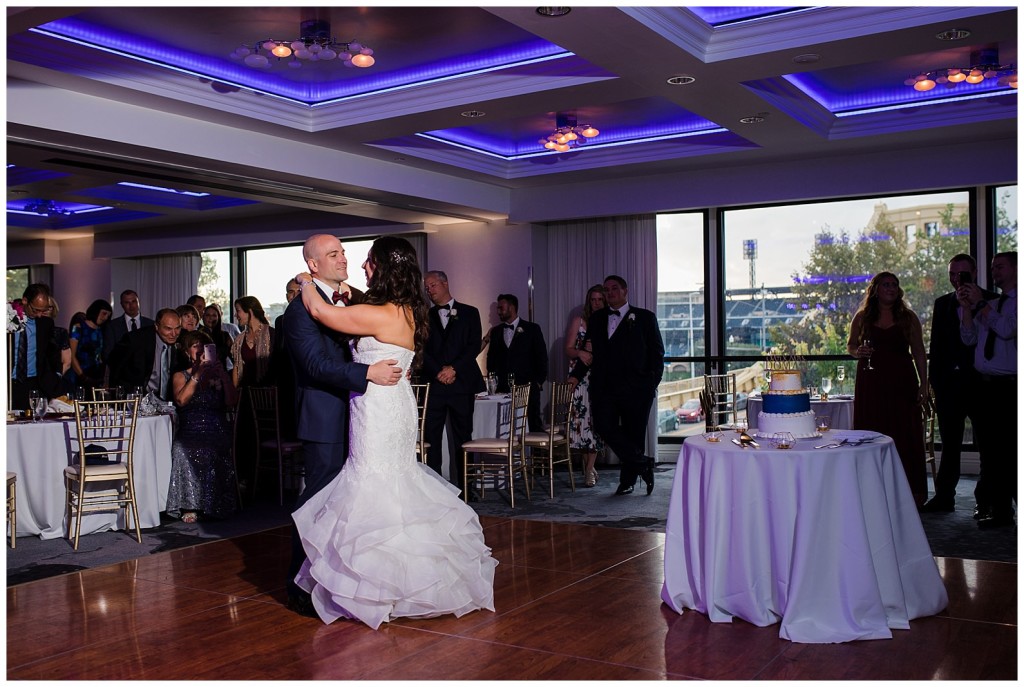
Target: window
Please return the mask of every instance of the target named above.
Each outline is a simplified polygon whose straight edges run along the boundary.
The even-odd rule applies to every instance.
[[[676,413],[687,401],[697,399],[703,385],[705,345],[704,274],[704,213],[660,214],[657,219],[658,253],[658,287],[657,314],[660,330],[664,341],[666,365],[657,400],[658,436],[684,436],[702,432],[704,424],[683,412]]]
[[[230,250],[201,252],[202,264],[197,289],[197,293],[204,298],[207,306],[216,304],[220,306],[223,321],[233,321],[233,311],[230,286],[231,271]]]
[[[996,252],[1017,251],[1017,186],[1006,186],[994,188],[995,202],[995,240]]]
[[[7,299],[8,303],[21,298],[29,283],[29,267],[23,267],[21,268],[7,268]]]
[[[274,322],[275,318],[283,313],[287,305],[285,294],[287,281],[297,274],[308,269],[302,257],[302,245],[298,245],[251,249],[244,250],[245,271],[241,295],[254,296],[260,302],[270,323]],[[344,246],[348,263],[348,278],[346,283],[361,290],[366,290],[365,276],[361,266],[373,241],[369,240],[344,240]]]

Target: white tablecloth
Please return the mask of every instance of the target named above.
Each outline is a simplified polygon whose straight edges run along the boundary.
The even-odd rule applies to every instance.
[[[501,426],[500,421],[502,415],[500,411],[503,406],[511,406],[511,397],[507,394],[499,394],[493,396],[477,397],[474,404],[473,425],[473,439],[507,436],[507,431]],[[449,479],[450,475],[449,467],[451,463],[447,426],[443,435],[442,446],[443,460],[442,475]],[[457,457],[461,461],[461,452]]]
[[[44,540],[66,536],[63,469],[69,464],[71,452],[79,450],[74,420],[66,421],[43,421],[35,423],[7,423],[7,470],[17,473],[17,536],[38,535]],[[166,507],[171,465],[172,419],[168,414],[138,418],[134,447],[134,477],[141,528],[154,527],[160,525],[160,514]],[[111,511],[84,515],[80,532],[84,534],[114,529],[125,529],[124,513]]]
[[[892,440],[884,436],[860,447],[814,450],[824,439],[799,441],[794,449],[743,449],[729,442],[729,431],[722,443],[711,444],[698,436],[685,439],[675,474],[666,529],[663,601],[680,614],[686,607],[707,614],[713,622],[729,622],[735,616],[761,627],[781,621],[780,637],[798,642],[828,643],[892,637],[891,629],[909,629],[909,620],[937,613],[946,607],[947,597]],[[868,434],[849,431],[835,433],[838,437]]]
[[[816,417],[822,415],[831,416],[831,429],[851,429],[853,425],[853,399],[838,399],[831,397],[825,403],[819,400],[811,402],[811,408],[814,412]],[[747,399],[747,411],[748,426],[756,429],[758,413],[762,410],[763,400],[762,396],[752,396]]]

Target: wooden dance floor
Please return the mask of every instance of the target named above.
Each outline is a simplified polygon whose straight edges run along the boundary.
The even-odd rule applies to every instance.
[[[1017,677],[1017,565],[956,559],[937,559],[951,604],[940,616],[912,621],[910,631],[895,631],[893,639],[830,645],[795,644],[778,638],[778,626],[759,628],[746,623],[714,624],[696,611],[677,615],[660,602],[664,535],[640,531],[500,518],[482,518],[487,540],[499,562],[495,587],[497,613],[475,612],[463,617],[396,621],[375,631],[350,620],[327,625],[286,610],[283,580],[290,550],[287,528],[147,556],[137,560],[24,584],[7,589],[7,679],[234,679],[469,679],[480,680],[703,679],[1012,680]]]

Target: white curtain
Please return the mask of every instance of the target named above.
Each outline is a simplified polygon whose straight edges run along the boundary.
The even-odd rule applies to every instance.
[[[158,310],[165,307],[176,308],[186,302],[189,297],[197,292],[202,259],[200,253],[183,253],[157,257],[114,260],[112,266],[112,296],[116,314],[120,314],[119,297],[122,291],[130,289],[138,293],[142,314],[153,319]]]
[[[606,276],[614,274],[623,278],[628,286],[628,303],[656,312],[657,296],[657,235],[655,214],[645,214],[550,223],[546,225],[546,274],[543,282],[535,274],[535,299],[544,302],[544,308],[538,307],[538,313],[547,312],[546,322],[540,322],[554,341],[550,347],[549,379],[565,379],[569,363],[564,353],[566,331],[573,317],[581,313],[586,293],[591,286],[602,283]],[[656,455],[656,406],[648,426],[648,455]]]

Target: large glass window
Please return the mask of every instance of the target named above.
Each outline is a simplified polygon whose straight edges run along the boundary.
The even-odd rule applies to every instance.
[[[994,188],[995,202],[995,240],[996,252],[1017,251],[1017,186],[1006,186]]]
[[[298,273],[307,269],[303,259],[301,245],[293,245],[254,249],[244,251],[245,273],[242,295],[254,296],[261,304],[270,322],[283,313],[287,305],[285,294],[287,282]],[[373,241],[374,240],[344,240],[344,246],[348,263],[348,284],[361,290],[366,290],[365,277],[361,266]]]
[[[22,298],[23,294],[29,283],[29,267],[23,267],[21,268],[7,268],[7,300],[9,303],[14,300]]]
[[[221,251],[201,252],[202,263],[197,291],[205,300],[208,307],[215,304],[220,307],[223,319],[227,321],[233,320],[233,309],[230,294],[231,263],[230,258],[230,251],[225,250]]]
[[[657,401],[659,436],[686,436],[704,431],[703,417],[693,412],[703,385],[705,345],[704,213],[660,214],[657,219],[658,253],[658,286],[657,317],[665,346],[666,366]]]

